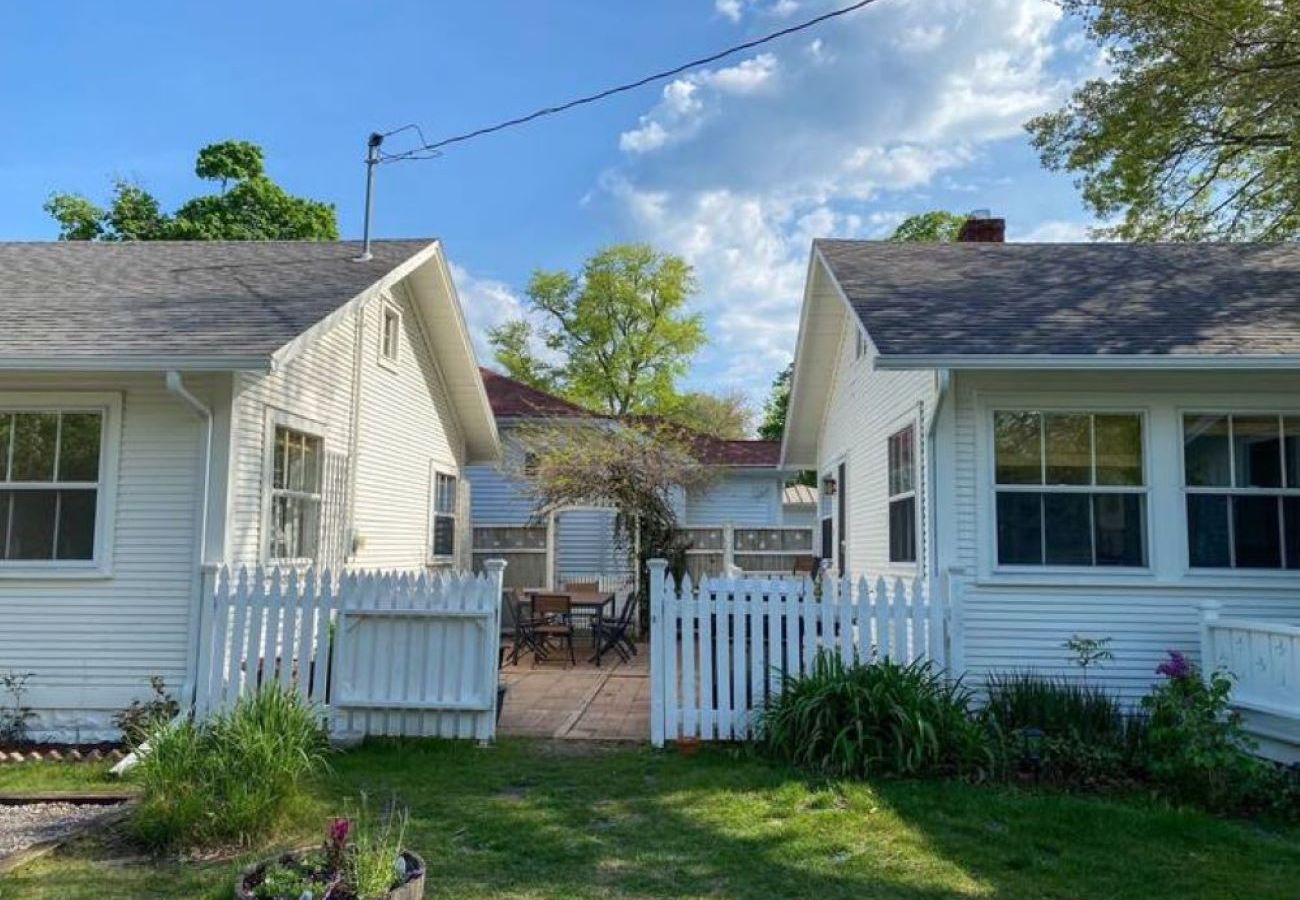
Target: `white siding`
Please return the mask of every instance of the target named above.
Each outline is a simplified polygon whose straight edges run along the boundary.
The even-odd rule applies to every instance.
[[[847,495],[847,560],[850,573],[914,575],[916,566],[891,566],[888,560],[887,437],[912,422],[917,428],[918,562],[924,566],[923,549],[926,545],[926,421],[933,411],[936,378],[932,371],[898,372],[873,370],[870,353],[855,359],[855,337],[851,325],[847,325],[837,353],[837,364],[819,444],[819,484],[823,475],[832,474],[842,460],[846,465],[846,484],[833,501],[836,505]]]
[[[556,580],[558,584],[568,579],[601,574],[609,575],[630,573],[630,567],[627,549],[617,545],[614,539],[616,514],[612,510],[578,509],[556,513],[555,531],[556,537]]]
[[[783,505],[781,524],[788,527],[803,527],[814,528],[818,526],[819,520],[816,507],[803,505]]]
[[[1180,411],[1196,409],[1241,409],[1300,410],[1300,377],[1192,373],[1036,374],[1031,381],[1022,374],[961,374],[953,383],[955,406],[955,482],[952,498],[939,498],[939,509],[951,509],[956,522],[954,552],[944,554],[964,584],[965,658],[977,684],[982,673],[1035,667],[1058,672],[1071,671],[1062,643],[1073,634],[1112,638],[1116,659],[1091,677],[1132,699],[1145,692],[1155,677],[1154,669],[1168,648],[1199,654],[1199,604],[1206,599],[1224,603],[1224,614],[1300,622],[1300,572],[1216,575],[1187,569],[1186,524],[1181,483]],[[993,405],[1096,404],[1139,408],[1145,416],[1151,568],[1141,573],[1056,574],[1048,570],[1030,575],[995,572],[990,453],[987,418]]]
[[[430,540],[431,469],[459,476],[457,566],[469,568],[469,486],[460,468],[465,457],[464,444],[437,362],[429,355],[420,320],[401,285],[391,298],[380,298],[366,306],[363,340],[359,443],[356,471],[355,520],[364,542],[353,563],[360,568],[405,569],[425,564]],[[394,369],[379,364],[380,319],[385,304],[399,306],[402,324],[398,364]]]
[[[533,514],[534,508],[531,498],[524,492],[518,479],[507,473],[506,469],[516,470],[521,463],[523,450],[518,441],[512,434],[509,426],[503,426],[501,432],[504,460],[502,465],[476,465],[467,468],[467,477],[472,487],[472,519],[475,524],[522,524],[528,522]]]
[[[146,697],[150,674],[162,675],[173,692],[179,694],[185,676],[196,571],[195,547],[203,429],[196,416],[165,390],[161,375],[26,378],[0,375],[0,390],[113,391],[122,395],[122,413],[112,541],[112,569],[107,577],[82,579],[16,579],[0,576],[0,669],[35,673],[26,701],[41,715],[33,729],[65,739],[94,739],[110,736],[110,715],[136,697]],[[208,403],[213,396],[214,380],[192,377],[186,385]]]
[[[685,525],[700,526],[730,524],[752,526],[781,525],[781,496],[784,479],[773,474],[727,473],[702,490],[688,491],[685,502]]]
[[[429,533],[431,471],[435,468],[460,476],[465,447],[440,374],[420,331],[423,326],[400,284],[392,294],[377,297],[356,313],[343,318],[278,371],[267,375],[240,375],[237,383],[235,436],[228,560],[244,564],[265,561],[264,506],[267,420],[275,412],[288,413],[322,435],[325,453],[348,456],[355,485],[352,509],[360,546],[349,564],[359,568],[412,569],[426,564]],[[399,358],[396,368],[379,364],[380,317],[386,304],[396,305],[402,312]],[[461,476],[458,562],[468,568],[469,484]]]

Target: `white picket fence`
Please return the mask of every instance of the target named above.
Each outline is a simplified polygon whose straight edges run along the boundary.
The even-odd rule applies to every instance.
[[[1223,669],[1235,678],[1232,694],[1232,704],[1242,709],[1293,719],[1300,719],[1300,623],[1221,617],[1218,601],[1206,601],[1202,606],[1201,654],[1203,669],[1207,672]]]
[[[502,561],[488,560],[483,574],[347,572],[336,576],[329,571],[264,568],[216,570],[201,623],[195,709],[199,715],[230,705],[240,696],[273,681],[292,688],[327,711],[336,737],[375,735],[440,736],[489,740],[495,735]]]
[[[678,586],[667,572],[664,560],[650,561],[651,645],[651,738],[655,747],[684,736],[712,741],[743,740],[753,735],[757,712],[780,690],[785,680],[807,674],[819,650],[836,650],[846,662],[877,658],[905,662],[926,658],[943,670],[961,672],[959,619],[952,610],[946,580],[859,580],[823,578],[819,586],[812,580],[704,579],[694,587],[688,575]]]

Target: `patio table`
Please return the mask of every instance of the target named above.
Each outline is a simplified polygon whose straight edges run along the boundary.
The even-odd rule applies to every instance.
[[[552,590],[539,587],[522,589],[525,604],[531,606],[535,595],[540,593],[565,596],[569,597],[571,613],[589,616],[593,621],[593,644],[595,651],[590,659],[599,667],[601,663],[602,649],[595,635],[599,633],[604,620],[606,607],[613,614],[616,595],[611,591],[578,591]]]

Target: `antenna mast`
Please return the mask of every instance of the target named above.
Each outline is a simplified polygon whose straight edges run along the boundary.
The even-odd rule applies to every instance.
[[[385,136],[377,132],[372,132],[368,139],[366,165],[367,169],[364,210],[363,243],[362,251],[356,261],[368,261],[372,259],[370,233],[372,210],[372,200],[375,169],[379,161],[379,149]]]

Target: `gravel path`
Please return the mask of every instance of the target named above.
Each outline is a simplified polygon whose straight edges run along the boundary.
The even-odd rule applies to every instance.
[[[87,821],[117,808],[113,805],[57,803],[40,803],[31,805],[0,806],[0,857],[34,844],[64,836]]]

